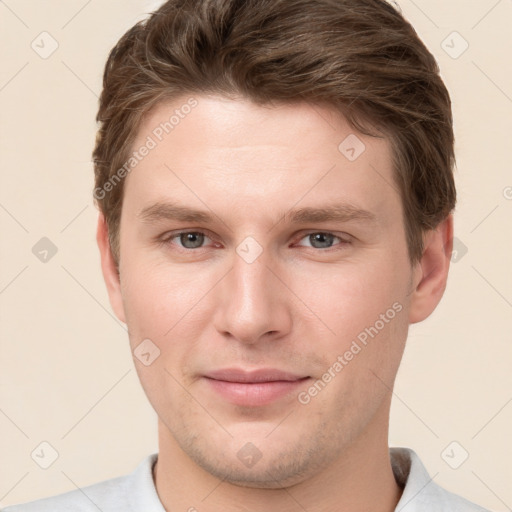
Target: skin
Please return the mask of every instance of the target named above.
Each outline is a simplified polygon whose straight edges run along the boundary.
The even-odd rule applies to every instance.
[[[446,284],[453,229],[451,216],[426,235],[423,259],[413,266],[409,261],[400,198],[394,184],[389,141],[357,134],[344,119],[326,107],[302,103],[261,107],[241,98],[229,99],[218,96],[195,96],[199,104],[138,165],[126,178],[120,228],[119,275],[109,247],[105,220],[100,213],[97,234],[104,276],[113,308],[118,318],[127,324],[132,351],[146,338],[160,349],[160,355],[148,367],[133,357],[144,391],[158,415],[159,455],[154,475],[157,492],[166,510],[233,511],[261,511],[394,510],[402,492],[392,474],[387,443],[391,392],[407,338],[408,325],[428,317],[441,299]],[[230,367],[247,369],[275,368],[310,378],[296,390],[264,406],[235,405],[213,390],[204,376],[208,371]],[[395,304],[402,308],[307,405],[297,401],[298,391],[307,391],[367,327],[372,325]],[[371,213],[374,219],[350,219],[292,224],[285,213],[302,207],[324,208],[340,202]],[[212,223],[142,218],[141,212],[156,203],[175,202],[213,215]],[[159,104],[142,123],[134,147],[140,147],[153,130],[187,99]],[[337,148],[349,134],[356,134],[367,149],[352,163]],[[250,235],[263,250],[253,263],[248,263],[235,250]],[[251,468],[244,465],[236,454],[250,441],[262,456]],[[207,236],[197,246],[175,236],[178,231],[202,232]],[[318,242],[313,233],[332,233]]]

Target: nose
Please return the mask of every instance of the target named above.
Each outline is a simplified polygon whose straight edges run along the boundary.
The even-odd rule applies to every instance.
[[[280,272],[276,264],[263,252],[255,261],[249,263],[237,254],[233,255],[233,265],[231,270],[219,284],[216,288],[216,309],[214,317],[214,325],[219,333],[245,344],[256,344],[262,341],[274,340],[284,336],[290,332],[292,321],[290,292],[283,283],[282,277],[278,278]]]

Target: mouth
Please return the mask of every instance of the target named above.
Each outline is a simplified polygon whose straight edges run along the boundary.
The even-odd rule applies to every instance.
[[[248,371],[234,368],[211,371],[204,376],[205,381],[214,392],[225,400],[235,405],[253,407],[267,405],[285,398],[302,386],[310,377],[270,368],[266,368]]]

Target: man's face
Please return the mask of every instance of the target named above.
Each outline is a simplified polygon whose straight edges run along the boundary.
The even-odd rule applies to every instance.
[[[274,487],[313,476],[361,442],[387,441],[387,423],[391,390],[407,336],[410,295],[415,275],[409,262],[399,194],[394,184],[390,146],[386,140],[356,134],[346,121],[326,108],[304,104],[263,108],[246,101],[197,96],[198,105],[158,141],[155,132],[188,99],[160,105],[144,120],[133,149],[141,148],[151,138],[158,143],[126,178],[120,230],[120,291],[123,305],[115,312],[127,323],[132,351],[145,340],[151,340],[149,361],[159,348],[160,355],[147,366],[134,359],[144,390],[159,416],[161,434],[207,471],[221,478],[247,486]],[[204,219],[174,217],[172,206],[204,212]]]

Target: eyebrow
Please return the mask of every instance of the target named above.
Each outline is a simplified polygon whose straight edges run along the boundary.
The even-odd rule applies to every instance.
[[[339,222],[358,221],[362,221],[370,223],[374,223],[378,220],[375,214],[367,210],[362,209],[350,204],[335,204],[320,208],[308,207],[290,210],[280,215],[280,222],[283,221],[293,224],[308,223],[319,223],[329,221]],[[204,210],[199,210],[174,203],[164,202],[159,202],[143,209],[138,215],[142,222],[147,223],[169,220],[210,224],[220,217],[214,214]]]

